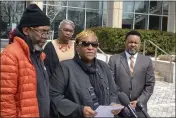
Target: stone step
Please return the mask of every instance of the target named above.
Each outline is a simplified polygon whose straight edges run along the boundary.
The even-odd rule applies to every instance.
[[[160,76],[160,73],[158,71],[154,71],[155,76]]]
[[[164,77],[157,75],[155,75],[155,80],[158,81],[164,81]]]

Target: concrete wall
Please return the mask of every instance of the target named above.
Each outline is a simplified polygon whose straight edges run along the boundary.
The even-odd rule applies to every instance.
[[[117,28],[121,28],[122,26],[122,10],[123,4],[122,0],[118,0],[120,1],[111,1],[107,2],[107,26],[110,27]]]
[[[168,2],[171,3],[169,5],[168,14],[169,14],[168,18],[168,22],[167,31],[174,32],[176,32],[176,2],[174,1],[170,2],[172,1]]]
[[[153,59],[153,63],[155,67],[155,71],[159,72],[160,76],[164,77],[164,81],[171,83],[175,82],[175,73],[176,75],[175,70],[175,64],[173,61],[170,67],[170,63],[166,61],[162,61],[158,60],[155,62]]]

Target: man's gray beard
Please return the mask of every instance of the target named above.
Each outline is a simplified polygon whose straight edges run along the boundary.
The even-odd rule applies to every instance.
[[[135,50],[127,50],[127,51],[130,55],[134,55],[138,52]]]
[[[32,47],[34,47],[34,50],[38,51],[42,51],[44,49],[41,47],[37,44],[36,44]]]

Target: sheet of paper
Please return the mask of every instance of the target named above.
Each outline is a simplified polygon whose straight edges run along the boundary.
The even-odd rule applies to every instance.
[[[111,112],[112,110],[116,110],[121,109],[124,107],[122,106],[100,106],[95,110],[97,113],[98,114],[94,117],[114,117],[114,116]]]

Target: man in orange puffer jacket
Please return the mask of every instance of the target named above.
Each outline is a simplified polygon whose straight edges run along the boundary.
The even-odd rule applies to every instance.
[[[0,117],[49,117],[50,100],[49,95],[49,79],[43,61],[46,55],[42,51],[42,47],[45,43],[50,33],[50,21],[48,17],[41,10],[36,4],[30,4],[24,12],[19,24],[14,32],[9,45],[3,50],[0,56],[1,66],[0,75],[1,73],[1,84],[0,86],[1,90],[0,105],[1,103],[0,112]]]

